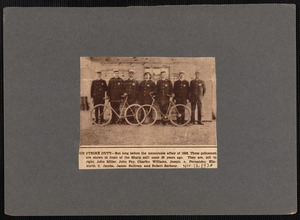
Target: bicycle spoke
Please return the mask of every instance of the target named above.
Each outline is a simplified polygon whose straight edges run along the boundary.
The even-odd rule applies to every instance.
[[[91,112],[91,115],[93,123],[98,125],[101,126],[105,125],[109,123],[111,119],[111,115],[112,116],[110,108],[102,104],[101,104],[94,106],[94,107]]]
[[[169,116],[169,118],[173,125],[174,124],[176,126],[183,126],[189,123],[191,114],[190,115],[190,111],[185,105],[179,104],[174,106],[170,109]]]
[[[136,116],[135,108],[133,107],[131,107],[127,112],[126,116],[128,119],[129,120],[133,123],[136,124],[137,123]]]
[[[134,104],[130,105],[130,106],[126,108],[125,112],[125,116],[124,116],[126,121],[127,121],[128,124],[133,125],[139,125],[139,122],[136,115],[137,111],[140,107],[141,106],[137,104]]]
[[[157,119],[157,112],[153,106],[147,105],[145,105],[138,109],[138,113],[141,114],[142,121],[141,119],[140,123],[141,125],[148,126],[153,125]]]

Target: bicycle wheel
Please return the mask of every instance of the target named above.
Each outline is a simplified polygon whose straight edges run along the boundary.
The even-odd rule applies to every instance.
[[[128,106],[125,111],[125,119],[127,123],[131,125],[135,125],[135,126],[140,124],[139,121],[139,119],[142,120],[143,110],[140,111],[139,115],[137,114],[137,110],[142,106],[138,104],[133,104],[129,106]]]
[[[112,111],[107,105],[101,104],[97,104],[99,105],[94,106],[91,112],[91,118],[93,123],[98,125],[100,126],[104,126],[110,123],[110,122],[112,118]]]
[[[154,124],[156,122],[157,118],[157,110],[152,106],[148,104],[144,105],[142,105],[137,111],[137,117],[139,124],[141,124],[143,126],[150,126]]]
[[[189,108],[185,105],[181,104],[177,104],[173,106],[172,106],[169,113],[169,119],[173,125],[174,124],[176,126],[184,126],[188,124],[190,122],[191,118],[191,112]]]

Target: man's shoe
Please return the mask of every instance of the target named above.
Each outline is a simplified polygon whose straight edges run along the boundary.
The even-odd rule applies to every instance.
[[[204,123],[202,121],[197,124],[201,125],[204,125]]]

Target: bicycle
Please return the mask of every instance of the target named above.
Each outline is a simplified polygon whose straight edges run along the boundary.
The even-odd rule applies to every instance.
[[[91,118],[93,122],[93,124],[96,124],[100,126],[104,126],[110,123],[112,119],[112,114],[113,112],[117,115],[118,119],[117,121],[122,121],[120,120],[125,119],[126,122],[131,125],[135,125],[135,126],[140,124],[138,119],[137,118],[139,114],[137,114],[137,110],[142,106],[138,104],[133,104],[129,105],[127,101],[128,97],[128,95],[126,95],[120,96],[126,99],[120,103],[120,114],[117,113],[111,106],[108,97],[102,98],[108,101],[103,104],[99,104],[93,107],[91,111]],[[96,120],[97,115],[98,116],[98,120]],[[141,115],[144,112],[140,112]]]
[[[169,120],[173,125],[178,126],[184,126],[188,124],[190,122],[191,118],[191,111],[186,105],[180,104],[175,104],[173,100],[173,96],[172,95],[168,95],[168,97],[170,97],[169,105],[166,114],[162,113],[162,112],[155,104],[155,94],[154,96],[152,91],[150,95],[152,99],[152,103],[143,105],[137,110],[136,114],[139,115],[144,115],[141,117],[137,118],[139,122],[142,126],[150,126],[154,124],[157,121],[158,117],[158,111],[161,115],[163,120]],[[182,123],[182,124],[178,122],[178,118],[183,117],[183,113],[179,113],[184,111],[185,112],[185,116],[184,123]],[[139,119],[142,118],[142,120]],[[181,112],[180,110],[181,107]]]

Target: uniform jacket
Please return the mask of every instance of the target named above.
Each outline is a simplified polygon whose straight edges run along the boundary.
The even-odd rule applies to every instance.
[[[173,91],[173,87],[171,81],[167,79],[163,80],[158,80],[157,83],[156,88],[157,96],[158,101],[163,101],[161,102],[168,101],[170,97],[166,95],[172,95]]]
[[[206,91],[206,89],[204,81],[199,79],[195,79],[190,82],[190,101],[195,103],[197,102],[202,103],[203,97]]]
[[[107,94],[110,99],[111,102],[120,102],[121,100],[121,95],[125,94],[124,93],[124,80],[119,77],[114,77],[110,79],[108,85],[108,90]]]
[[[128,95],[128,103],[133,103],[137,101],[138,100],[139,88],[139,84],[137,80],[133,79],[127,79],[126,81],[125,79],[124,85],[124,89],[125,91]]]
[[[99,80],[93,80],[91,86],[91,98],[93,98],[95,104],[96,103],[100,103],[104,102],[103,98],[105,97],[105,92],[107,92],[107,85],[106,81],[102,79],[97,79]]]
[[[175,96],[174,99],[175,99],[177,103],[185,104],[187,103],[187,99],[189,99],[189,82],[185,80],[176,80],[174,84],[174,92]]]
[[[139,90],[139,98],[140,104],[150,104],[152,103],[152,99],[150,95],[150,92],[155,92],[155,82],[151,80],[144,80],[140,83]]]

